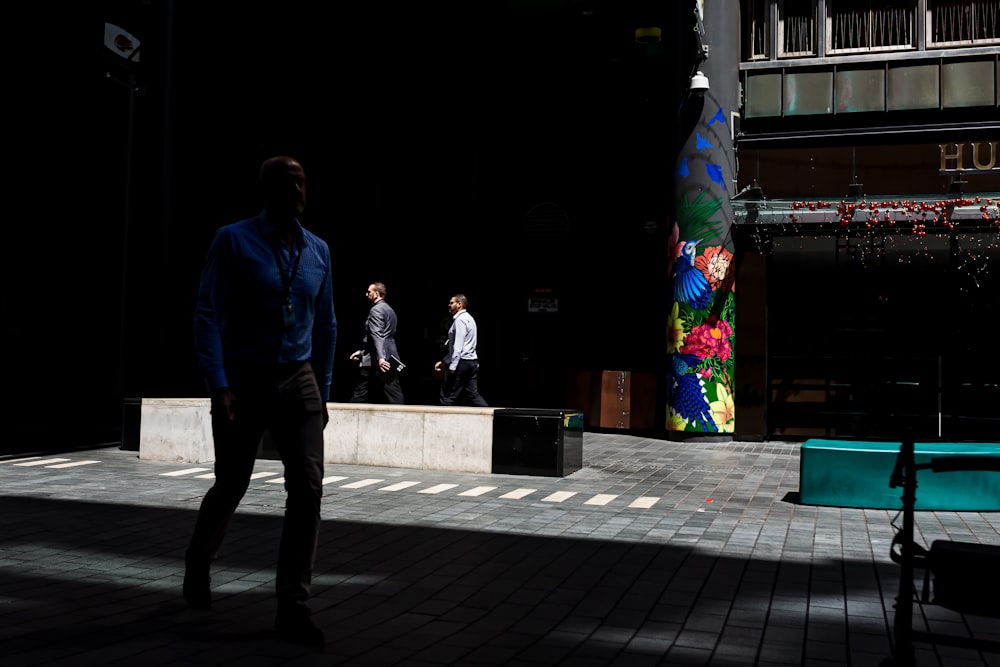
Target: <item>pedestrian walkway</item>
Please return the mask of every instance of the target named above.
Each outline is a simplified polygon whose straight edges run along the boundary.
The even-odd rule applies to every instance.
[[[890,654],[898,568],[888,557],[897,512],[797,505],[799,452],[798,443],[681,443],[614,433],[585,433],[583,469],[563,478],[327,465],[321,538],[314,582],[313,619],[328,635],[325,648],[309,649],[280,642],[272,636],[274,571],[285,494],[279,461],[261,459],[213,573],[213,610],[187,610],[180,596],[184,550],[201,498],[212,482],[212,466],[143,460],[117,446],[13,456],[0,460],[0,667],[107,665],[118,666],[292,665],[425,666],[550,665],[875,666]],[[917,515],[918,537],[1000,544],[1000,512],[932,512]],[[1000,639],[997,620],[916,606],[917,620],[979,638]],[[973,649],[919,645],[918,665],[1000,665],[1000,656]]]

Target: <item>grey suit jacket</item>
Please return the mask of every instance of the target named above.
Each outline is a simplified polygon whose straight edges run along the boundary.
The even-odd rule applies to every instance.
[[[399,356],[395,340],[397,321],[394,309],[384,299],[371,306],[365,325],[365,334],[362,347],[363,351],[361,366],[373,366],[373,359],[389,359],[390,355]]]

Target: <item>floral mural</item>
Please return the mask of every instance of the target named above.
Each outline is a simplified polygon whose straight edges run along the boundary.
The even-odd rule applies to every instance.
[[[721,143],[717,138],[707,139],[708,130],[694,133],[694,141],[687,154],[681,157],[675,177],[683,187],[678,199],[670,266],[674,300],[668,322],[669,385],[668,430],[702,433],[732,433],[735,428],[734,386],[735,300],[733,253],[725,242],[730,236],[725,211],[728,202],[721,165],[713,161],[712,152]],[[707,125],[724,124],[724,116],[720,110],[708,120]]]

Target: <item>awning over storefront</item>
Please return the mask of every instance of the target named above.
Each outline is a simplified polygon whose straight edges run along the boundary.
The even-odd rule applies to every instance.
[[[750,190],[732,200],[736,225],[766,227],[773,233],[815,232],[819,228],[834,230],[881,230],[888,233],[904,233],[921,234],[950,232],[960,228],[964,231],[984,231],[992,229],[1000,233],[1000,192],[975,193],[952,195],[894,195],[824,200],[769,199],[761,197],[753,197],[755,191]]]

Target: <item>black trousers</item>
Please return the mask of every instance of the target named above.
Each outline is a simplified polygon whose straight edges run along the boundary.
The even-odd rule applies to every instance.
[[[215,482],[203,499],[186,555],[189,566],[206,567],[217,558],[232,517],[248,487],[264,430],[269,430],[282,460],[287,497],[278,554],[276,585],[279,608],[304,604],[309,596],[319,534],[324,454],[323,432],[328,416],[311,365],[304,362],[263,369],[255,368],[226,369],[230,386],[237,400],[234,420],[228,420],[224,406],[213,403],[211,412],[215,455]]]
[[[445,406],[460,405],[464,403],[474,406],[486,407],[487,403],[479,393],[478,388],[478,373],[479,365],[477,360],[467,360],[463,359],[458,362],[455,372],[446,369],[445,378],[440,393],[440,403]]]
[[[370,403],[373,393],[384,395],[386,404],[404,404],[404,398],[399,379],[399,374],[392,370],[386,373],[368,366],[362,366],[359,370],[359,377],[354,389],[350,402],[355,403]]]

